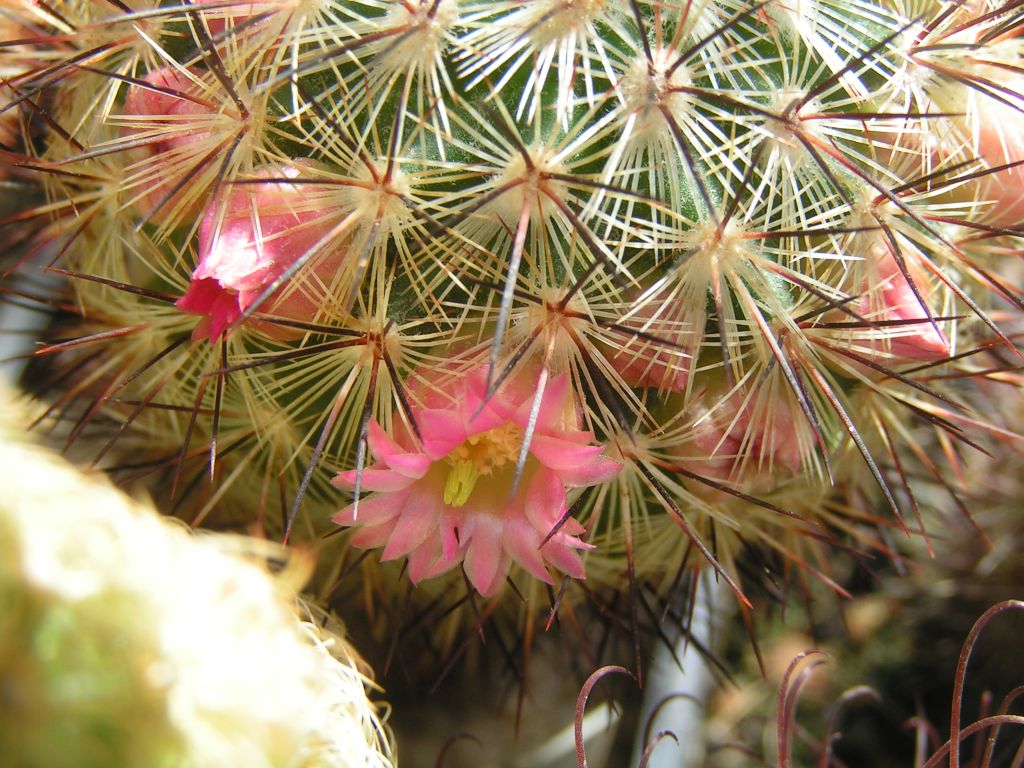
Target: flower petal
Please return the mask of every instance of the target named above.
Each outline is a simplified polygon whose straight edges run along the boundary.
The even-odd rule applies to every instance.
[[[381,469],[372,467],[362,469],[361,490],[368,491],[391,492],[400,491],[416,481],[416,480],[391,469]],[[337,474],[331,481],[334,486],[347,490],[353,490],[355,486],[358,470],[349,470]]]
[[[542,401],[538,413],[536,427],[537,432],[563,431],[563,417],[566,400],[568,393],[568,374],[561,374],[550,379],[546,384]],[[535,399],[535,388],[521,392],[519,402],[514,414],[509,418],[525,429],[528,423]]]
[[[436,546],[431,546],[429,542],[410,553],[408,559],[408,574],[411,581],[415,584],[449,570],[457,564],[457,562],[447,562],[438,552]]]
[[[440,499],[434,498],[432,493],[417,494],[414,503],[406,505],[398,519],[396,526],[381,556],[382,561],[392,560],[407,554],[424,544],[430,535],[435,532],[443,507]]]
[[[554,583],[544,566],[544,562],[539,545],[542,539],[538,532],[524,521],[506,521],[504,525],[503,544],[506,551],[519,566],[542,581],[549,584]]]
[[[877,290],[865,294],[860,303],[860,311],[869,319],[895,323],[880,330],[870,338],[871,347],[884,352],[887,348],[895,357],[925,361],[941,359],[950,355],[949,342],[929,317],[922,305],[928,286],[919,266],[906,258],[901,269],[892,253],[880,245],[873,253],[868,280]],[[905,321],[905,326],[898,322]]]
[[[369,422],[367,439],[372,453],[378,460],[397,472],[410,478],[418,479],[423,477],[431,465],[431,459],[423,453],[410,452],[391,439],[375,419]]]
[[[449,410],[424,410],[415,415],[421,433],[424,437],[423,444],[424,453],[432,460],[436,461],[443,458],[467,439],[468,433],[463,415],[457,411]]]
[[[558,521],[547,529],[540,531],[545,538],[554,531],[554,535],[562,535],[574,537],[585,533],[586,529],[577,519],[571,516],[565,517],[565,513],[568,507],[568,504],[562,511],[558,518]]]
[[[550,540],[542,547],[541,551],[545,559],[561,572],[573,578],[581,580],[585,578],[585,568],[583,562],[574,546],[570,546],[558,540],[557,536]],[[583,546],[579,548],[590,548],[581,542],[575,542]]]
[[[465,572],[473,585],[482,596],[489,597],[496,593],[508,571],[507,557],[503,551],[502,542],[504,526],[501,521],[489,515],[480,515],[472,517],[464,532],[466,540],[466,553],[464,563]]]
[[[530,443],[530,452],[544,465],[558,472],[559,477],[565,484],[578,487],[594,485],[608,480],[616,475],[621,468],[621,464],[602,456],[603,447],[572,442],[554,436],[537,434]]]
[[[217,281],[207,278],[193,279],[185,294],[175,302],[175,306],[183,312],[199,315],[203,318],[193,334],[193,339],[198,340],[208,338],[215,344],[225,329],[241,315],[238,294],[221,286]]]
[[[544,535],[554,526],[567,509],[565,491],[557,473],[543,466],[532,479],[523,500],[523,513],[528,521],[536,530]]]
[[[377,548],[384,545],[388,539],[394,526],[394,522],[390,520],[379,525],[371,525],[360,528],[352,537],[351,542],[353,546],[366,549]]]
[[[459,536],[457,529],[457,521],[450,515],[443,515],[440,524],[440,536],[442,547],[442,557],[453,565],[461,560]]]
[[[410,492],[379,494],[360,500],[358,506],[351,504],[332,517],[332,521],[340,525],[350,526],[355,525],[374,524],[393,517],[401,512],[410,496]]]
[[[558,473],[561,479],[568,487],[586,487],[596,485],[608,481],[617,475],[622,469],[622,463],[604,456],[598,456],[586,464],[569,470],[563,470]]]
[[[550,431],[558,429],[562,422],[565,405],[569,392],[569,379],[567,374],[561,374],[549,380],[546,386],[543,401],[538,414],[537,425],[537,431]],[[533,397],[529,400],[531,409]]]

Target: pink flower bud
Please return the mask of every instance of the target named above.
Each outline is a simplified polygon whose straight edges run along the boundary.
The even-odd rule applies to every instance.
[[[965,35],[959,35],[947,39],[952,40],[958,37],[967,37],[976,43],[985,42],[992,43],[1007,40],[1024,34],[1024,29],[1012,15],[1016,4],[1005,0],[962,0],[953,17],[954,24],[961,25],[976,22],[967,27]],[[988,35],[997,27],[1000,31],[994,38]]]
[[[1009,104],[987,97],[978,97],[971,121],[971,145],[976,155],[988,168],[1001,169],[978,178],[974,198],[991,204],[985,211],[985,221],[996,226],[1024,226],[1024,100],[1018,98]],[[1024,78],[1019,77],[1001,84],[1001,88],[1019,94],[1024,93]]]
[[[635,333],[632,337],[624,338],[621,346],[607,354],[609,362],[627,386],[638,388],[655,388],[670,392],[680,392],[686,388],[691,365],[695,355],[697,337],[691,324],[680,317],[673,298],[667,290],[630,311],[618,325]]]
[[[866,330],[870,357],[891,362],[892,358],[926,361],[941,359],[950,356],[949,342],[928,316],[921,303],[890,251],[883,243],[878,243],[871,251],[865,262],[865,282],[864,293],[857,305],[857,312],[869,323],[886,323]],[[913,260],[912,255],[906,254],[904,261],[917,292],[923,299],[930,293],[930,285],[921,269]],[[858,344],[857,353],[865,352]]]
[[[952,50],[961,49],[959,82],[944,85],[934,90],[932,97],[941,110],[964,116],[951,118],[960,140],[940,142],[937,154],[941,157],[963,147],[987,169],[997,169],[971,180],[954,190],[955,199],[967,198],[986,204],[983,215],[984,222],[999,227],[1016,227],[1024,224],[1024,80],[1014,64],[1020,53],[1011,53],[1005,62],[999,62],[999,48],[1016,50],[1014,39],[1024,32],[1024,26],[1012,23],[1011,4],[990,0],[966,0],[956,10],[953,32],[936,41]],[[989,48],[994,56],[990,60],[985,54]]]
[[[278,179],[267,183],[226,185],[225,192],[211,202],[200,226],[198,238],[199,261],[187,291],[175,304],[180,309],[203,317],[193,333],[195,339],[208,338],[214,343],[269,286],[300,258],[312,258],[312,270],[306,269],[274,293],[258,311],[284,318],[308,320],[314,316],[321,302],[310,294],[313,280],[297,284],[303,275],[315,274],[329,281],[347,252],[335,243],[318,245],[336,222],[319,207],[312,207],[308,201],[318,193],[315,186],[300,187],[280,180],[298,178],[301,169],[297,166],[265,167],[254,173],[256,177]],[[271,335],[287,335],[287,331],[259,322],[260,329]]]
[[[805,462],[805,453],[801,443],[802,417],[785,398],[772,396],[767,400],[756,395],[748,397],[749,392],[737,390],[709,409],[703,402],[695,409],[692,441],[679,449],[686,455],[678,463],[704,478],[727,484],[749,494],[770,491],[780,480],[800,474]]]
[[[18,84],[38,67],[42,67],[41,52],[45,50],[46,38],[42,32],[31,28],[22,22],[17,11],[0,11],[0,40],[5,41],[4,54],[0,61],[0,103],[0,148],[17,148],[22,140],[22,115],[29,114],[27,105],[12,106],[19,94]],[[7,179],[14,169],[6,163],[0,163],[0,179]],[[32,40],[37,40],[40,45],[34,45]]]
[[[124,106],[124,114],[143,117],[168,118],[186,115],[202,115],[211,113],[209,109],[195,100],[196,88],[194,81],[184,72],[175,67],[167,66],[147,73],[141,80],[154,88],[133,84],[127,90]],[[197,132],[185,121],[178,123],[167,119],[160,124],[169,128],[167,136],[148,145],[150,154],[157,155],[195,141]],[[169,130],[173,127],[181,130]]]
[[[168,201],[168,196],[195,167],[205,154],[202,144],[210,135],[211,118],[216,112],[203,101],[197,83],[184,72],[169,65],[151,72],[140,79],[150,87],[133,84],[128,87],[123,108],[122,136],[146,142],[132,151],[136,166],[145,177],[138,184],[147,191],[135,202],[141,215],[160,217],[173,210],[183,217],[196,214],[198,197],[193,196],[191,205],[182,206],[187,196],[185,189],[180,190]]]

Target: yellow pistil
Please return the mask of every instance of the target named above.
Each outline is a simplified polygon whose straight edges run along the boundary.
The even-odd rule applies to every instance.
[[[501,426],[470,437],[466,441],[451,452],[445,459],[451,466],[446,480],[443,497],[444,503],[456,508],[463,506],[468,500],[481,476],[489,476],[498,468],[512,462],[517,461],[523,437],[521,429],[515,423],[507,423]]]

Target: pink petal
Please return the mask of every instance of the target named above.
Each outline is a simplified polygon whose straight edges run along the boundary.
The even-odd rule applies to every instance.
[[[461,559],[460,553],[460,546],[455,519],[450,515],[443,515],[440,524],[440,535],[442,547],[442,558],[453,564],[457,562]]]
[[[442,556],[438,558],[423,572],[423,579],[433,578],[447,572],[459,564],[462,560],[462,556],[461,555],[453,560],[449,560]]]
[[[602,447],[580,442],[566,440],[559,436],[547,434],[535,434],[530,444],[530,452],[545,465],[550,468],[556,470],[570,469],[586,462],[601,453]]]
[[[554,471],[542,467],[531,480],[523,504],[522,511],[529,523],[538,531],[545,535],[557,522],[567,509],[565,491],[560,479]]]
[[[794,476],[798,474],[802,467],[804,458],[800,445],[800,438],[797,425],[801,423],[793,419],[775,417],[767,424],[763,423],[758,426],[762,431],[759,441],[759,448],[762,455],[775,469],[784,469]]]
[[[560,535],[571,537],[577,536],[584,533],[586,529],[576,518],[569,516],[561,523],[562,519],[568,507],[568,504],[556,522],[546,530],[538,531],[546,538],[556,526],[558,527],[553,537]]]
[[[424,544],[430,535],[436,532],[438,522],[442,509],[440,499],[435,499],[425,494],[414,493],[410,503],[405,506],[381,556],[382,561],[392,560],[407,554]]]
[[[212,114],[209,107],[185,96],[196,96],[199,89],[193,79],[175,67],[167,66],[149,72],[142,78],[142,82],[171,92],[167,93],[135,84],[130,85],[126,91],[123,112],[126,117],[137,118],[153,117],[151,122],[140,119],[131,121],[134,125],[126,125],[121,131],[128,136],[142,131],[150,132],[158,125],[163,138],[146,146],[145,150],[153,156],[159,156],[188,145],[205,137],[206,132],[195,129],[196,121],[174,119],[181,117]],[[195,69],[190,71],[198,79],[200,75]]]
[[[380,469],[369,467],[362,470],[361,490],[365,491],[394,492],[406,488],[416,481],[414,479],[390,469]],[[353,490],[355,486],[358,470],[350,470],[338,473],[331,481],[334,486],[347,490]]]
[[[567,374],[561,374],[548,380],[538,414],[537,421],[537,432],[543,432],[558,431],[562,425],[564,411],[569,383]],[[530,414],[534,406],[535,391],[528,391],[523,394],[519,405],[512,419],[525,429],[529,421]]]
[[[420,431],[423,436],[423,445],[424,453],[432,460],[436,461],[446,456],[468,438],[468,431],[462,413],[450,410],[422,410],[416,416]]]
[[[221,221],[221,229],[216,231],[216,222],[220,220],[218,206],[214,204],[209,207],[199,234],[200,263],[192,276],[196,279],[216,279],[222,286],[238,291],[250,291],[259,293],[261,289],[275,279],[288,263],[277,263],[261,231],[258,236],[247,213],[244,221],[238,218]]]
[[[1018,227],[1024,219],[1024,165],[1020,164],[1024,157],[1024,132],[1020,110],[1016,104],[1004,102],[999,98],[978,99],[974,147],[976,156],[985,161],[988,167],[1003,169],[979,178],[977,198],[994,203],[985,212],[985,221],[1000,226]],[[1008,88],[1006,92],[1020,94],[1024,85],[1024,80],[1018,74],[999,86]]]
[[[662,349],[655,349],[653,344],[643,343],[634,345],[615,354],[609,361],[627,386],[638,388],[652,388],[668,392],[681,392],[685,390],[689,377],[689,369],[692,357],[675,351],[669,352]]]
[[[422,478],[433,463],[425,454],[409,452],[389,437],[376,420],[370,420],[368,430],[368,442],[373,455],[390,468],[407,477],[414,479]]]
[[[437,553],[436,548],[428,545],[424,545],[411,552],[408,558],[408,574],[411,581],[415,584],[451,569],[457,562],[447,562]]]
[[[743,447],[744,436],[750,428],[750,416],[749,407],[737,414],[736,410],[737,406],[731,402],[725,406],[720,407],[708,415],[694,430],[694,444],[697,450],[712,460],[720,459],[730,461],[735,460]]]
[[[465,378],[464,391],[464,411],[470,419],[467,423],[471,434],[477,434],[514,419],[518,408],[528,396],[529,392],[521,387],[518,379],[514,378],[506,381],[488,397],[487,386],[487,366],[479,366]]]
[[[226,292],[221,299],[212,308],[209,316],[208,335],[211,344],[216,343],[227,330],[241,315],[237,302],[237,297]],[[200,338],[194,333],[192,338]]]
[[[502,421],[507,420],[517,405],[514,395],[510,399],[510,394],[515,385],[515,381],[508,381],[488,396],[487,377],[488,366],[481,365],[469,372],[463,379],[463,398],[461,402],[468,406],[470,412],[489,410],[499,416]]]
[[[585,568],[582,560],[576,550],[575,546],[567,545],[556,536],[547,542],[541,549],[544,558],[559,571],[577,579],[585,579]],[[581,548],[589,548],[588,545],[570,539]]]
[[[950,352],[949,342],[930,320],[912,286],[898,265],[894,256],[882,247],[876,253],[871,254],[874,261],[871,271],[880,288],[877,292],[866,294],[860,304],[860,312],[868,319],[884,321],[909,321],[904,325],[896,324],[878,329],[870,339],[871,347],[878,349],[888,349],[894,356],[911,360],[929,361],[947,357]],[[908,258],[904,264],[919,293],[928,287],[923,277],[914,273],[921,270]]]
[[[692,351],[698,343],[693,323],[683,320],[680,301],[671,289],[666,289],[652,296],[638,297],[622,323],[638,334],[623,347],[615,351],[609,359],[609,363],[627,386],[639,388],[653,388],[669,392],[679,392],[685,390],[694,358]]]
[[[166,93],[133,84],[127,89],[124,105],[124,113],[132,115],[164,115],[172,113],[181,106],[182,98],[175,93]],[[193,86],[192,79],[175,67],[167,66],[148,72],[141,81],[152,86],[182,93],[189,91]]]
[[[384,545],[390,535],[394,524],[392,520],[378,525],[369,526],[358,529],[351,539],[351,544],[356,547],[364,549],[374,549]]]
[[[354,525],[375,524],[383,520],[392,518],[400,513],[410,497],[410,492],[378,494],[365,499],[361,499],[358,506],[351,504],[332,517],[332,521],[340,525]],[[357,516],[353,519],[353,513]]]
[[[185,312],[199,314],[207,314],[214,303],[224,292],[223,288],[213,279],[192,279],[185,293],[175,303],[176,307]]]
[[[272,0],[265,2],[255,2],[250,4],[216,8],[202,13],[207,25],[211,36],[216,37],[223,35],[229,24],[238,25],[258,15],[269,14],[279,11],[281,6]],[[254,20],[247,26],[247,31],[266,23],[268,19]],[[200,5],[213,2],[220,2],[220,0],[189,0],[195,4]]]
[[[925,321],[907,326],[918,330],[906,335],[894,335],[891,340],[890,349],[895,356],[911,360],[930,361],[949,357],[951,349],[945,337],[931,322]]]
[[[175,306],[186,313],[201,315],[205,319],[199,323],[193,335],[193,339],[209,338],[212,344],[218,341],[223,332],[241,315],[237,293],[224,288],[213,279],[193,279],[184,295],[176,301]]]
[[[550,431],[555,429],[562,423],[564,410],[569,391],[569,378],[567,374],[561,374],[550,379],[547,383],[542,404],[538,415],[537,426],[538,431]],[[532,397],[530,401],[532,408]]]
[[[587,487],[605,482],[615,477],[622,470],[622,463],[600,455],[586,464],[572,469],[559,472],[559,476],[564,484],[569,487]]]
[[[524,522],[518,521],[506,521],[504,528],[503,544],[506,551],[518,565],[542,581],[549,584],[553,583],[545,567],[540,548],[541,536],[530,526]]]
[[[464,533],[466,541],[466,551],[464,567],[470,581],[480,594],[486,597],[492,596],[501,585],[508,570],[508,563],[502,547],[503,525],[499,520],[489,515],[473,516]]]
[[[541,463],[557,472],[563,483],[576,487],[595,485],[614,477],[621,468],[621,464],[601,456],[603,446],[585,445],[561,439],[554,436],[537,434],[530,443],[530,451]]]

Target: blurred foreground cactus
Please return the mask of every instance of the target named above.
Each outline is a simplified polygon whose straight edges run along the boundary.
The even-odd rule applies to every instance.
[[[7,295],[54,310],[33,377],[74,443],[127,483],[148,476],[172,510],[195,524],[246,528],[294,541],[334,533],[322,594],[361,590],[384,626],[415,582],[418,603],[455,622],[484,620],[476,595],[526,606],[523,632],[533,632],[535,611],[622,589],[662,596],[688,585],[687,572],[712,566],[745,603],[743,580],[755,572],[827,578],[835,548],[886,553],[925,524],[915,486],[943,483],[963,452],[1017,436],[989,425],[994,403],[977,381],[997,379],[1021,357],[1000,325],[1003,308],[1021,305],[1021,291],[1005,275],[1019,256],[1024,193],[1020,9],[1013,1],[649,0],[213,0],[17,0],[5,7],[3,124],[20,127],[18,138],[4,138],[3,162],[40,184],[43,198],[2,221],[26,248],[8,264]],[[60,292],[40,280],[44,272],[64,279]]]
[[[190,534],[183,526],[160,518],[147,504],[129,500],[101,478],[80,474],[58,456],[24,442],[22,415],[7,387],[0,387],[4,408],[0,424],[0,477],[5,491],[0,506],[0,730],[5,765],[18,767],[205,766],[388,768],[392,765],[388,742],[375,707],[368,699],[362,662],[343,638],[324,626],[322,614],[297,604],[295,592],[308,568],[276,546],[240,537]],[[265,566],[272,564],[279,572],[272,577]]]

